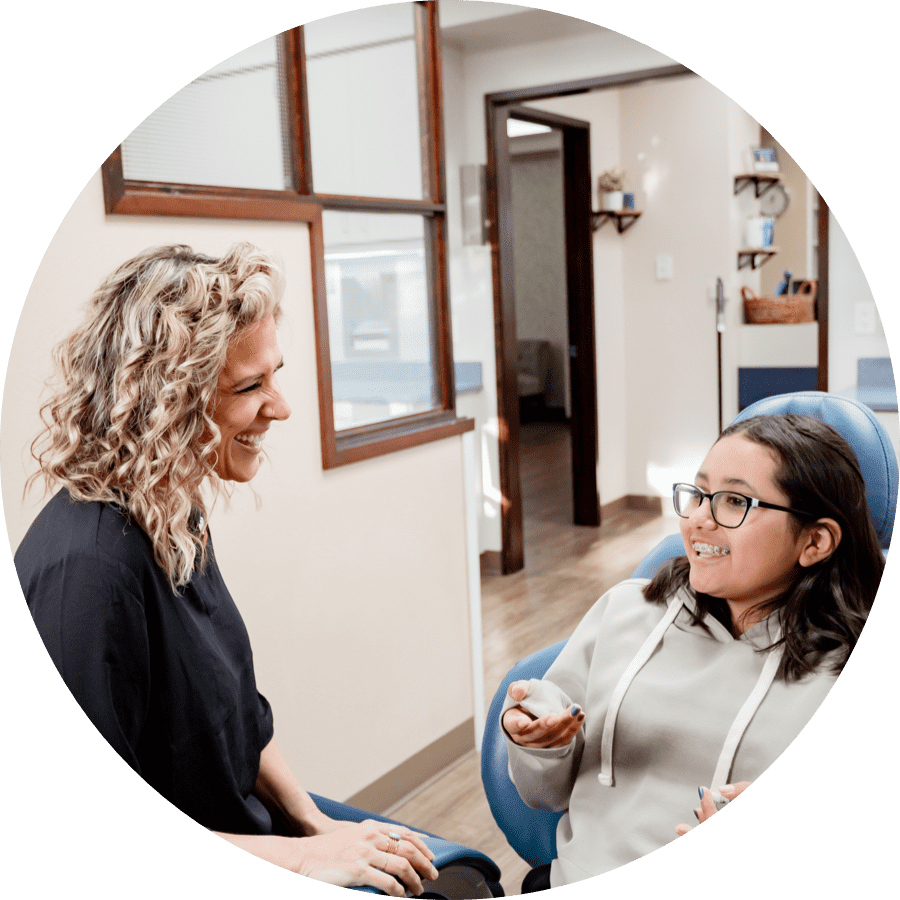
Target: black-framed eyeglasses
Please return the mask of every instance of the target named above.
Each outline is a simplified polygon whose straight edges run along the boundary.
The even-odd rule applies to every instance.
[[[687,518],[701,506],[704,499],[710,500],[710,512],[715,522],[725,528],[737,528],[743,523],[750,509],[758,507],[789,512],[802,518],[814,518],[811,514],[792,508],[767,502],[732,491],[719,491],[708,494],[692,484],[676,483],[673,487],[673,502],[676,513],[683,518]]]

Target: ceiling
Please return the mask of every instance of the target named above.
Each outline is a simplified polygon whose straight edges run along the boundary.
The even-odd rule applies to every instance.
[[[521,11],[510,12],[510,6],[497,4],[499,16],[447,26],[441,29],[442,41],[466,53],[476,52],[588,34],[596,34],[604,29],[600,26],[572,17],[535,9],[521,8]],[[485,8],[495,4],[484,4]]]

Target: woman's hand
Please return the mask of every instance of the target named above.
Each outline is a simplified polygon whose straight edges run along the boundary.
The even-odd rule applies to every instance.
[[[435,857],[418,835],[403,827],[367,820],[359,824],[330,820],[336,827],[332,832],[306,837],[285,837],[277,835],[239,835],[215,832],[221,837],[238,847],[260,858],[300,874],[339,886],[372,886],[389,895],[404,896],[407,889],[416,896],[423,892],[422,879],[435,880],[439,874],[430,861]]]
[[[402,897],[407,889],[415,895],[421,894],[423,890],[421,879],[435,880],[439,874],[430,861],[435,857],[419,835],[403,827],[369,820],[358,823],[344,822],[328,819],[335,827],[329,832],[302,839],[298,848],[300,856],[296,871],[311,878],[345,887],[367,885],[377,888],[387,894]]]
[[[255,792],[267,807],[278,812],[294,836],[264,835],[220,835],[232,843],[262,858],[296,872],[340,886],[373,886],[389,894],[403,896],[407,887],[414,895],[422,892],[421,879],[434,880],[439,876],[432,863],[434,855],[418,834],[402,826],[368,820],[358,823],[334,819],[321,812],[297,780],[281,753],[273,736],[261,754]]]
[[[716,806],[709,788],[701,788],[702,797],[700,806],[693,811],[700,825],[716,813]],[[718,792],[728,800],[731,801],[745,790],[752,783],[746,781],[718,788]],[[688,824],[680,824],[675,829],[677,835],[681,836],[693,829]]]
[[[547,749],[561,747],[570,743],[578,732],[585,717],[579,706],[573,705],[560,713],[546,715],[538,718],[518,706],[508,710],[503,714],[502,724],[510,738],[520,746],[541,749]],[[519,703],[527,697],[529,688],[528,681],[516,681],[509,686],[508,696]]]

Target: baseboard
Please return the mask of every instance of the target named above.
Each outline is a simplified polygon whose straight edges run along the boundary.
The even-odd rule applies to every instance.
[[[601,506],[601,518],[612,517],[629,510],[643,511],[661,515],[663,511],[662,498],[658,496],[628,494]]]
[[[649,512],[661,515],[663,511],[663,504],[662,497],[655,495],[632,495],[630,494],[626,496],[627,508],[631,510],[637,510]]]
[[[470,718],[399,765],[386,774],[345,801],[348,804],[379,815],[394,806],[426,781],[475,748],[474,718]]]
[[[502,554],[498,551],[485,551],[480,554],[480,573],[482,577],[488,575],[502,575]]]
[[[628,510],[628,499],[625,495],[605,504],[602,504],[600,510],[601,520],[614,517],[623,513]]]

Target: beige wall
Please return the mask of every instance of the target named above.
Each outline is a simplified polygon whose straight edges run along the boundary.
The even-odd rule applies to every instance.
[[[624,165],[635,173],[640,206],[647,211],[623,242],[626,309],[626,374],[628,405],[629,493],[668,495],[673,481],[688,480],[717,434],[718,400],[715,310],[709,296],[717,277],[722,277],[728,290],[735,263],[729,224],[732,198],[728,183],[730,130],[728,99],[703,79],[688,77],[623,89],[621,113]],[[672,258],[673,278],[657,280],[655,262],[660,253]],[[676,348],[689,348],[687,358],[676,352]]]
[[[11,353],[2,413],[2,489],[10,545],[15,548],[38,508],[38,496],[21,503],[24,479],[31,470],[25,447],[38,429],[39,392],[50,371],[50,347],[80,319],[80,308],[105,274],[141,248],[179,241],[216,254],[238,240],[249,240],[282,258],[287,276],[285,315],[279,337],[286,364],[280,380],[294,412],[290,420],[275,425],[266,444],[268,458],[252,486],[262,500],[258,509],[249,487],[238,487],[227,510],[220,501],[211,521],[222,570],[250,631],[259,685],[274,707],[277,738],[307,788],[340,799],[353,795],[473,715],[468,608],[462,438],[451,439],[326,472],[321,461],[307,227],[302,225],[105,216],[99,174],[75,202],[46,253],[24,307]],[[360,723],[365,721],[365,741],[354,741]],[[341,742],[343,759],[323,734]]]

